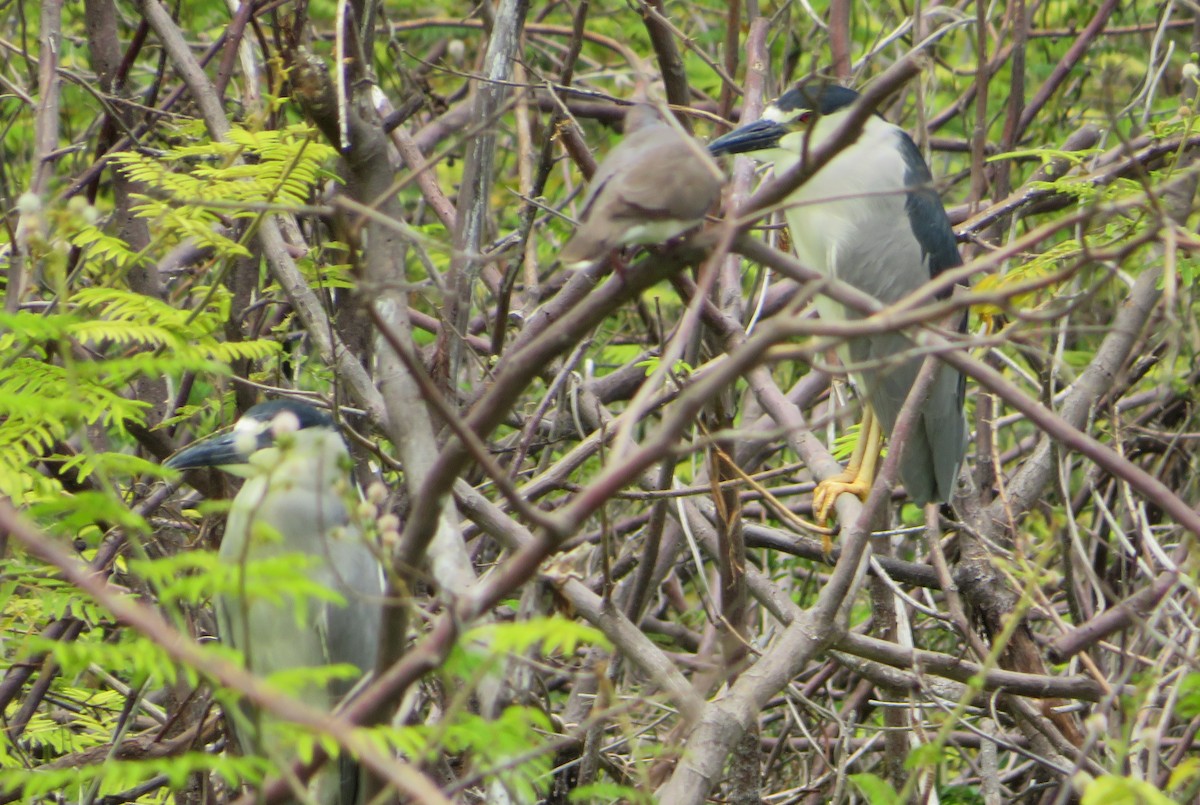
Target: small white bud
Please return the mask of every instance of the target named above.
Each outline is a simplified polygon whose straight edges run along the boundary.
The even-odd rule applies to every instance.
[[[375,519],[378,515],[378,509],[376,505],[369,500],[364,500],[358,504],[358,516],[365,521],[370,521]]]
[[[368,487],[366,491],[366,499],[377,505],[381,504],[387,499],[388,491],[386,486],[381,481],[374,481]]]
[[[293,433],[300,429],[300,423],[298,417],[291,411],[284,410],[275,415],[271,422],[271,428],[272,434],[276,437],[286,434]]]
[[[389,530],[380,532],[380,541],[385,554],[389,554],[393,553],[399,544],[400,538],[400,533],[395,530]]]
[[[234,433],[234,445],[237,453],[244,457],[252,455],[258,450],[258,439],[257,434],[248,429],[242,428],[235,428]]]
[[[40,212],[42,208],[42,202],[41,198],[37,193],[27,192],[18,197],[16,206],[18,213],[22,215],[28,215]]]

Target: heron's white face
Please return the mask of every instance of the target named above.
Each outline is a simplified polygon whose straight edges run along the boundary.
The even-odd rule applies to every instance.
[[[293,411],[283,410],[276,414],[272,419],[269,424],[272,434],[276,437],[289,433],[293,433],[299,430],[301,426],[300,420]]]
[[[762,118],[792,128],[807,125],[812,117],[812,111],[806,108],[784,109],[772,103],[764,111]]]
[[[831,138],[840,127],[848,108],[822,115],[802,106],[790,108],[772,102],[765,110],[759,120],[717,139],[710,146],[715,154],[741,153],[763,163],[774,164],[778,173],[795,165],[807,154]]]
[[[234,424],[232,434],[236,451],[243,456],[249,456],[258,450],[260,436],[265,430],[269,423],[249,417],[243,417]]]
[[[301,430],[301,422],[294,412],[282,409],[266,420],[251,416],[244,416],[236,422],[232,430],[239,451],[248,456],[260,449],[263,435],[269,435],[272,441]]]
[[[788,132],[779,141],[778,146],[770,150],[771,160],[775,163],[777,172],[781,172],[794,165],[806,154],[820,147],[832,139],[841,126],[848,110],[839,110],[829,114],[817,116],[809,109],[784,110],[772,105],[765,110],[764,117],[787,128]]]

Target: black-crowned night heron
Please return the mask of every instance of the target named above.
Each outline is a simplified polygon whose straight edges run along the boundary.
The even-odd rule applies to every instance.
[[[847,283],[889,305],[909,295],[943,271],[962,262],[948,217],[933,184],[930,172],[914,142],[905,131],[874,114],[857,138],[789,196],[784,212],[797,256],[808,266]],[[845,472],[818,485],[813,505],[818,520],[825,520],[838,495],[848,491],[864,498],[872,482],[883,435],[889,435],[922,363],[911,340],[895,332],[850,338],[838,351],[866,403],[858,442]],[[859,94],[842,86],[811,84],[791,89],[766,108],[762,118],[714,140],[709,147],[714,155],[745,153],[774,164],[777,174],[789,169],[835,134]],[[920,505],[950,500],[965,448],[964,379],[956,370],[940,364],[929,395],[903,448],[899,472],[911,500]],[[816,301],[821,317],[834,321],[861,318],[823,295]]]
[[[579,226],[560,254],[560,261],[566,268],[581,269],[606,257],[620,246],[662,243],[701,223],[706,213],[719,199],[723,182],[721,171],[700,144],[660,117],[654,105],[638,102],[626,112],[625,136],[597,166],[584,201]]]
[[[381,566],[356,518],[359,504],[350,472],[351,459],[331,416],[311,406],[288,399],[254,405],[229,432],[193,444],[169,459],[165,465],[180,470],[214,466],[248,465],[234,471],[247,479],[231,505],[219,554],[226,567],[239,568],[246,595],[223,595],[215,602],[221,640],[242,653],[248,670],[262,677],[294,669],[349,664],[358,669],[357,677],[372,670],[376,660],[384,583]],[[230,714],[242,751],[262,753],[275,760],[289,761],[287,725],[253,712]],[[286,556],[292,557],[309,582],[296,599],[274,586],[268,595],[254,593],[255,566]],[[360,789],[356,765],[343,758],[337,774],[322,774],[310,795],[323,805],[350,805],[357,801]],[[330,711],[357,681],[344,675],[327,684],[307,684],[296,694],[309,705]]]

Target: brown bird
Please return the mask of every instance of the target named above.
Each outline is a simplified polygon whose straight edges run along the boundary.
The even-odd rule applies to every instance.
[[[559,255],[561,263],[570,269],[581,269],[604,258],[617,248],[628,245],[662,243],[701,223],[708,210],[719,200],[724,176],[703,146],[660,118],[654,105],[636,104],[626,112],[625,138],[610,151],[597,168],[585,199],[578,229]]]

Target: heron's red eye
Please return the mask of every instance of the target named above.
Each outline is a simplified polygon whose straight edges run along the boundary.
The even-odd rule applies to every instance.
[[[799,114],[796,118],[796,124],[804,124],[808,123],[812,116],[812,111],[804,111]]]

